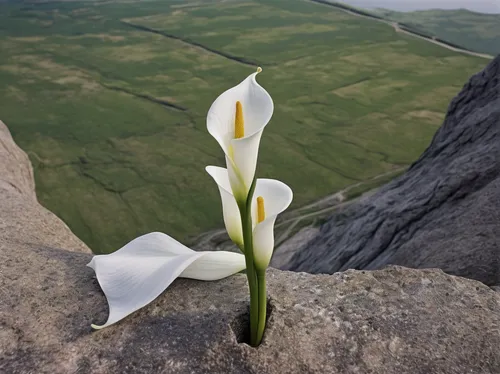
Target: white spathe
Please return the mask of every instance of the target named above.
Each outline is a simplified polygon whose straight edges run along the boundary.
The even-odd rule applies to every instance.
[[[210,107],[207,117],[207,127],[209,132],[217,141],[225,153],[227,166],[233,195],[240,201],[244,201],[247,196],[255,175],[259,146],[263,130],[272,117],[274,106],[272,99],[268,92],[257,83],[256,76],[259,71],[250,75],[238,85],[226,91],[219,96]],[[244,137],[235,140],[235,118],[237,101],[241,102],[244,121]]]
[[[239,248],[243,250],[243,243],[242,226],[240,212],[236,201],[232,193],[231,187],[228,176],[228,172],[225,168],[213,166],[207,166],[206,170],[216,183],[220,193],[222,203],[223,217],[226,229],[230,238]]]
[[[102,326],[92,325],[93,329],[101,329],[119,321],[128,315],[150,303],[162,293],[177,277],[181,277],[202,280],[218,280],[229,276],[245,269],[245,260],[242,254],[223,251],[213,251],[197,252],[190,249],[169,236],[159,232],[154,232],[136,238],[115,252],[107,255],[100,255],[94,256],[88,266],[94,269],[99,283],[107,299],[109,307],[109,316],[107,322]]]
[[[254,262],[258,269],[265,269],[269,264],[273,252],[274,244],[274,225],[278,214],[282,213],[290,204],[293,198],[293,193],[289,186],[280,181],[271,179],[257,179],[254,193],[252,199],[252,206],[253,248]],[[212,177],[217,184],[221,195],[223,210],[224,221],[230,238],[238,245],[242,248],[239,241],[243,244],[240,212],[234,196],[231,192],[228,172],[225,168],[213,166],[207,166],[206,170]],[[265,217],[264,221],[258,223],[257,204],[257,199],[260,195],[264,200]]]
[[[272,256],[274,248],[274,225],[278,215],[288,208],[293,199],[293,193],[290,187],[281,181],[270,179],[257,179],[256,185],[252,201],[252,222],[254,226],[253,231],[253,248],[254,262],[257,270],[265,270],[268,266]],[[265,220],[259,223],[258,216],[257,199],[260,195],[264,200]]]

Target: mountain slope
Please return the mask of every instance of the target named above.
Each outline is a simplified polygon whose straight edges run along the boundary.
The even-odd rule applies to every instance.
[[[489,285],[500,284],[500,55],[483,71],[473,76],[457,97],[451,103],[444,123],[436,133],[429,147],[405,174],[382,188],[372,196],[367,197],[332,215],[316,234],[304,244],[282,268],[317,273],[332,273],[350,268],[361,269],[375,269],[394,264],[418,268],[437,267],[453,274],[477,279]]]

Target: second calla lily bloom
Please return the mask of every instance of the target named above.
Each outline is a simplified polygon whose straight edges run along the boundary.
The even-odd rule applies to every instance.
[[[261,70],[260,68],[238,85],[224,92],[217,98],[208,111],[207,120],[207,127],[209,132],[218,142],[225,154],[232,193],[240,204],[245,201],[255,176],[260,141],[263,130],[272,117],[274,106],[272,99],[266,90],[257,83],[256,76]]]
[[[278,214],[282,213],[290,204],[293,198],[292,190],[284,183],[277,180],[269,179],[257,179],[252,201],[253,252],[255,265],[258,269],[266,269],[269,264],[273,252],[274,244],[274,224]],[[218,185],[222,200],[224,221],[230,238],[241,248],[243,249],[242,229],[239,209],[233,196],[231,190],[228,171],[221,167],[209,166],[205,168]]]

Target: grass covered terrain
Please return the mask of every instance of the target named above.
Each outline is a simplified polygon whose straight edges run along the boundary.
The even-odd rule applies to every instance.
[[[500,53],[500,14],[486,14],[474,12],[465,9],[453,10],[433,10],[406,12],[399,12],[382,9],[374,11],[374,13],[387,19],[403,23],[423,32],[440,38],[464,47],[470,50],[480,52],[496,55]]]
[[[29,154],[34,166],[39,200],[68,224],[95,252],[111,252],[139,234],[159,230],[186,242],[195,235],[223,225],[217,187],[203,169],[207,164],[224,165],[222,151],[206,130],[205,117],[211,103],[220,93],[241,81],[259,65],[264,69],[258,80],[271,93],[276,106],[274,117],[264,134],[261,148],[258,175],[283,180],[295,191],[295,208],[345,187],[412,162],[424,150],[443,118],[447,105],[471,74],[483,68],[488,60],[462,55],[394,31],[391,26],[350,15],[335,8],[301,0],[205,1],[88,1],[0,4],[0,117],[9,127],[16,141]]]

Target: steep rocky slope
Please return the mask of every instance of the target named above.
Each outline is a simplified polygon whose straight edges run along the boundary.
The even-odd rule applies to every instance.
[[[382,188],[376,193],[336,212],[313,237],[296,250],[295,254],[278,266],[283,269],[316,273],[332,273],[349,269],[379,269],[390,263],[415,268],[440,268],[449,273],[479,280],[489,285],[500,284],[500,55],[481,72],[473,76],[456,98],[451,102],[444,123],[437,132],[429,147],[405,174]]]
[[[47,210],[37,203],[33,173],[32,167],[27,155],[15,144],[5,124],[0,120],[0,255],[5,256],[7,251],[14,251],[20,246],[30,245],[31,242],[39,246],[56,247],[64,247],[75,251],[90,252],[83,242],[76,238],[64,222],[60,220]]]
[[[111,374],[116,373],[229,373],[370,373],[375,374],[426,373],[500,373],[500,295],[477,281],[447,275],[439,270],[416,270],[394,267],[372,272],[350,271],[333,275],[314,275],[269,270],[270,317],[263,343],[257,350],[241,342],[248,302],[246,278],[241,274],[217,282],[177,281],[153,303],[119,323],[101,331],[91,332],[90,322],[103,323],[107,315],[106,301],[91,270],[85,266],[91,258],[89,251],[58,218],[37,204],[33,189],[33,178],[27,156],[15,146],[4,125],[0,124],[0,371],[8,374],[47,373]]]

